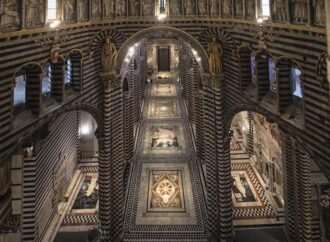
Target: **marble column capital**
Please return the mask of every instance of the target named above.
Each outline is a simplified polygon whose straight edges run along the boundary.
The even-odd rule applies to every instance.
[[[109,88],[114,89],[120,87],[121,87],[121,79],[120,75],[117,74],[113,72],[101,72],[100,75],[100,77],[104,84],[104,88],[108,89]]]

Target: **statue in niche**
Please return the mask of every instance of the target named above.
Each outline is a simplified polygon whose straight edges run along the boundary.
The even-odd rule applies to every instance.
[[[101,17],[101,13],[100,0],[92,0],[92,18],[99,18]]]
[[[121,17],[125,16],[126,12],[125,10],[126,6],[126,1],[124,0],[117,0],[116,3],[116,16]]]
[[[105,16],[108,17],[114,17],[114,4],[115,0],[105,0],[104,2]]]
[[[169,5],[170,3],[170,14],[174,16],[179,15],[181,14],[180,9],[181,1],[179,0],[170,0]]]
[[[224,0],[223,5],[223,15],[226,17],[230,17],[231,15],[231,0]]]
[[[295,0],[294,11],[294,18],[295,22],[302,23],[306,21],[307,19],[307,9],[306,2],[303,0]]]
[[[315,23],[323,25],[325,25],[326,21],[325,6],[325,0],[313,0],[314,13]]]
[[[220,44],[215,36],[213,36],[212,39],[208,45],[208,49],[207,50],[208,54],[209,70],[212,74],[217,74],[222,73],[222,56],[223,54],[221,44]]]
[[[104,73],[108,73],[113,71],[115,69],[117,57],[118,53],[115,45],[112,40],[112,38],[111,36],[107,36],[105,40],[105,42],[102,48],[102,70]]]
[[[72,20],[74,16],[73,17],[74,9],[74,3],[70,0],[65,0],[63,4],[64,4],[64,20],[69,21],[67,20]]]
[[[143,14],[143,16],[153,16],[154,14],[154,5],[153,0],[143,0],[142,10]]]
[[[29,26],[36,26],[42,24],[44,21],[43,17],[44,9],[43,1],[35,0],[26,0],[26,25]]]
[[[274,0],[273,8],[274,16],[278,21],[286,21],[286,0]]]
[[[0,0],[0,28],[14,27],[20,24],[20,19],[19,14],[17,10],[17,5],[15,0]]]
[[[235,16],[238,17],[243,17],[243,4],[242,0],[236,0],[235,5]]]
[[[185,11],[185,15],[193,15],[193,4],[192,0],[184,0]]]
[[[210,0],[210,15],[214,16],[217,15],[218,15],[219,3],[217,0]]]
[[[254,19],[255,17],[255,1],[247,1],[246,12],[246,17],[249,19]]]
[[[199,16],[200,15],[207,15],[207,1],[205,0],[202,0],[198,1]]]
[[[139,5],[139,0],[130,0],[131,16],[137,16],[141,15],[139,13],[140,6]]]

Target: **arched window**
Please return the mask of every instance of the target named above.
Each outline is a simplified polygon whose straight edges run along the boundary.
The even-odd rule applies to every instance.
[[[49,63],[45,65],[43,69],[42,89],[42,94],[43,98],[45,98],[50,97],[51,91],[51,66]]]
[[[15,79],[15,84],[13,96],[14,109],[14,113],[16,114],[21,112],[24,111],[26,103],[26,77],[25,72],[21,71],[21,72],[16,74]]]
[[[276,93],[276,69],[274,59],[271,57],[268,58],[269,74],[269,90],[274,93]]]
[[[261,9],[261,17],[270,17],[270,0],[261,0],[261,7],[260,5]],[[251,1],[253,0],[249,0]]]
[[[290,78],[291,82],[291,87],[292,95],[299,98],[303,98],[303,93],[301,79],[302,72],[301,71],[299,68],[293,65],[291,68]]]
[[[56,20],[57,16],[57,0],[48,0],[47,3],[47,20],[48,22],[52,22],[52,21]]]
[[[67,88],[71,86],[72,82],[71,73],[72,75],[72,63],[70,58],[68,58],[66,62],[66,66],[65,79],[65,87]]]

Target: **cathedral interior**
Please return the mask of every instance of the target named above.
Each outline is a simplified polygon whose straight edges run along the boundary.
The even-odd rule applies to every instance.
[[[330,0],[0,0],[0,242],[223,242],[227,241],[262,242],[311,241],[330,242]]]

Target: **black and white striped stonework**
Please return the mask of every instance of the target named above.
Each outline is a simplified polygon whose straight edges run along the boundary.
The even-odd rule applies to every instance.
[[[197,90],[196,97],[196,145],[196,154],[198,158],[202,161],[204,161],[205,157],[205,152],[204,154],[205,149],[204,126],[204,109],[203,90]]]
[[[195,58],[191,56],[191,66],[190,70],[187,71],[187,86],[188,90],[185,92],[187,92],[187,96],[186,98],[188,113],[188,117],[190,121],[195,122],[196,114],[196,100],[197,80],[197,65],[196,60]]]
[[[291,73],[291,65],[290,61],[285,60],[281,60],[277,65],[278,73],[278,78],[277,76],[278,84],[278,105],[278,112],[283,113],[288,106],[292,103],[292,97],[291,76],[290,71]]]
[[[66,68],[64,60],[60,60],[56,63],[52,63],[51,66],[52,70],[51,71],[52,75],[51,76],[51,95],[56,101],[61,102],[64,100],[65,88],[64,80],[65,72],[65,68]]]
[[[256,66],[257,86],[257,100],[260,101],[262,100],[265,95],[269,92],[269,68],[268,55],[261,53],[258,55],[256,55]]]
[[[82,68],[83,68],[81,52],[76,51],[72,53],[67,57],[71,59],[71,86],[74,91],[81,92],[82,88],[82,81],[81,83],[82,77]]]
[[[129,90],[123,95],[124,99],[124,149],[124,157],[125,161],[128,161],[133,158],[134,152],[134,124],[133,99],[132,94]]]
[[[243,91],[248,87],[251,82],[252,75],[251,74],[251,50],[246,47],[242,47],[239,52],[239,72],[240,90]]]
[[[35,65],[29,65],[23,68],[26,74],[26,107],[34,114],[38,116],[40,113],[42,97],[41,94],[41,71],[39,67]]]
[[[248,126],[249,124],[248,130],[248,134],[247,151],[250,156],[252,156],[254,153],[254,130],[253,117],[253,113],[250,111],[247,112],[248,118]]]

